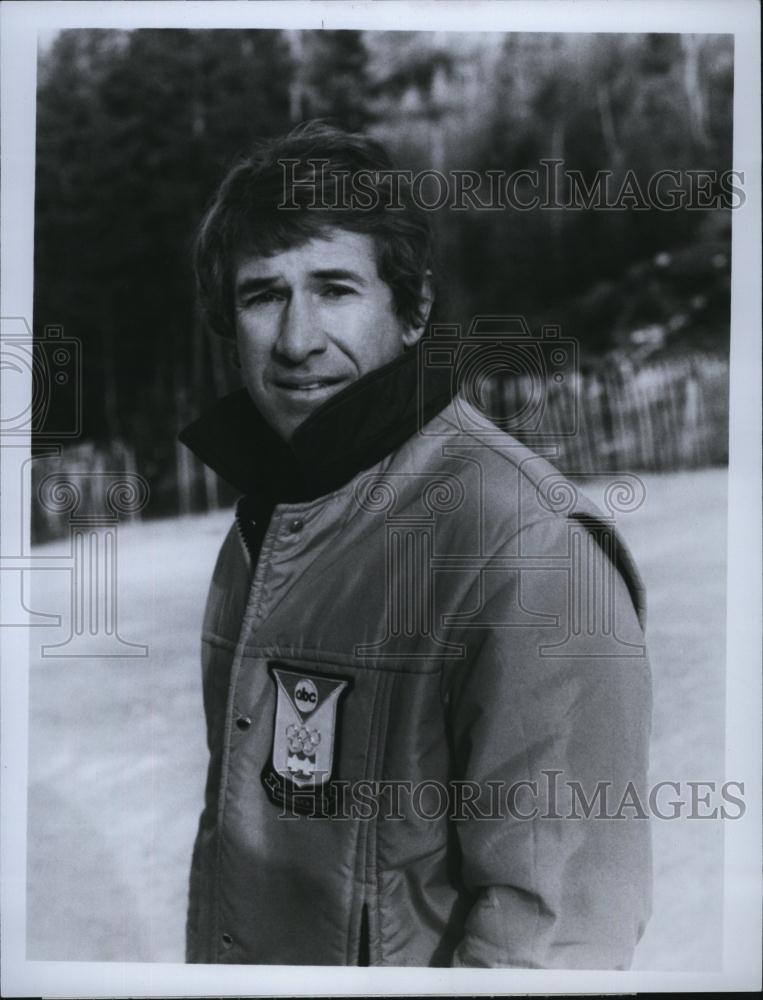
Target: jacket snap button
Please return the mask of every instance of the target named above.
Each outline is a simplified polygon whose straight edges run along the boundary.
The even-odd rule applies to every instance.
[[[289,527],[290,532],[297,533],[301,531],[304,525],[302,519],[295,519],[290,522]]]
[[[222,942],[225,947],[230,947],[233,942],[231,935],[227,933],[223,933],[221,936]]]
[[[240,717],[236,719],[236,724],[239,729],[243,731],[247,730],[251,725],[251,719],[248,717]]]

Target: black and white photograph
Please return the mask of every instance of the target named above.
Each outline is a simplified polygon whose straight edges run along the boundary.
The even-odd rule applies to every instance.
[[[757,991],[761,986],[761,197],[759,6],[746,0],[306,3],[10,3],[2,5],[1,582],[3,994],[25,996],[468,994]]]

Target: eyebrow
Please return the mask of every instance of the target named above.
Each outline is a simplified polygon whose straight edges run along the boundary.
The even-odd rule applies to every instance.
[[[243,295],[257,292],[274,284],[278,279],[274,276],[268,276],[259,278],[249,277],[236,282],[235,291],[237,295]]]
[[[364,288],[368,283],[359,273],[348,269],[334,268],[332,269],[318,269],[310,272],[308,276],[321,280],[349,280]],[[279,275],[267,275],[259,277],[245,277],[236,284],[236,294],[250,294],[268,288],[279,281]]]
[[[359,285],[364,286],[367,284],[366,280],[358,273],[348,269],[322,269],[311,272],[311,276],[327,280],[349,280],[354,282]]]

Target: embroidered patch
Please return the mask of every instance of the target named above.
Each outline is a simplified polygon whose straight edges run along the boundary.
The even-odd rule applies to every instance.
[[[306,673],[299,669],[281,664],[269,664],[269,671],[276,687],[276,703],[271,760],[262,775],[263,783],[272,801],[279,805],[288,803],[294,811],[309,814],[332,815],[334,808],[331,781],[337,751],[339,707],[340,701],[352,682],[348,679]]]

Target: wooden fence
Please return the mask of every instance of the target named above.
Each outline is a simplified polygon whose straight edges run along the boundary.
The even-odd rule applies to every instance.
[[[491,390],[488,412],[502,428],[531,445],[550,444],[559,449],[554,461],[564,472],[635,471],[662,471],[722,464],[728,461],[728,361],[714,356],[700,354],[655,362],[638,368],[628,361],[615,362],[566,378],[560,387],[548,382],[540,389],[525,378],[496,381]]]

